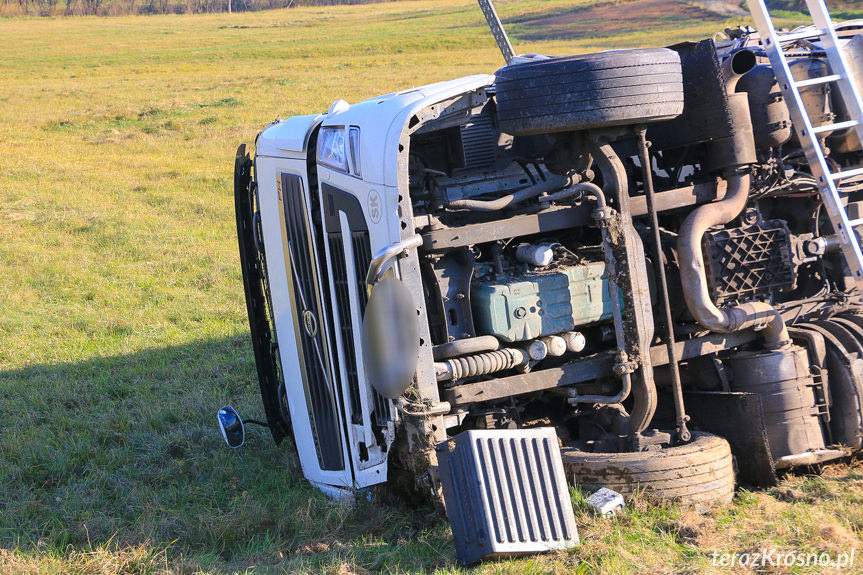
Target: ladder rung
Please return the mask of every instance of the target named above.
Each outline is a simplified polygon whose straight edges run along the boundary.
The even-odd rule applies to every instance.
[[[829,174],[830,179],[834,181],[853,177],[863,175],[863,168],[858,168],[854,169],[832,173]]]
[[[796,87],[801,88],[816,85],[829,83],[838,81],[844,78],[844,76],[839,74],[834,74],[826,76],[820,77],[799,81],[792,82]]]
[[[859,219],[851,220],[847,223],[849,228],[854,228],[858,226],[863,225],[863,218]]]
[[[838,131],[857,126],[863,124],[860,120],[852,120],[848,121],[830,124],[814,127],[812,129],[812,133],[816,134],[825,132],[830,131]]]
[[[780,43],[791,42],[812,37],[825,35],[827,31],[823,29],[817,29],[811,30],[807,29],[802,31],[785,34],[777,34],[777,38]]]

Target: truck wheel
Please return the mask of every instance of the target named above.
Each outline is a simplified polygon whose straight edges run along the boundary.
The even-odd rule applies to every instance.
[[[735,489],[735,476],[730,446],[726,440],[718,436],[701,432],[693,432],[691,442],[684,445],[664,448],[654,451],[615,453],[592,453],[565,447],[561,450],[567,476],[579,487],[595,488],[606,487],[627,496],[640,489],[664,499],[672,499],[702,507],[707,507],[714,504],[727,504],[732,501]]]
[[[499,127],[504,132],[515,135],[526,135],[578,130],[619,125],[630,125],[672,118],[683,112],[683,82],[679,55],[673,50],[659,48],[610,51],[593,54],[561,57],[505,66],[496,73],[496,95]]]

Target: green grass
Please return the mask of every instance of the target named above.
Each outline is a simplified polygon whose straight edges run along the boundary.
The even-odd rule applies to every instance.
[[[231,182],[234,151],[275,117],[324,111],[336,97],[353,101],[402,88],[497,69],[501,60],[473,0],[424,1],[230,15],[0,20],[0,143],[0,398],[0,573],[162,574],[432,572],[459,573],[447,524],[427,509],[395,504],[334,506],[303,481],[291,442],[277,449],[265,434],[251,431],[247,447],[234,453],[225,448],[215,424],[215,409],[229,402],[249,417],[260,413],[235,242]],[[589,516],[575,493],[583,545],[575,552],[492,562],[477,569],[484,573],[642,573],[711,571],[710,554],[764,544],[832,550],[859,543],[863,520],[862,474],[856,466],[836,466],[826,478],[791,477],[770,493],[742,493],[733,507],[702,516],[638,498],[625,516],[607,521]],[[613,47],[660,45],[704,37],[736,21],[706,23],[680,20],[630,36],[515,43],[519,52],[574,53]],[[518,19],[573,5],[565,1],[500,1],[503,18]]]

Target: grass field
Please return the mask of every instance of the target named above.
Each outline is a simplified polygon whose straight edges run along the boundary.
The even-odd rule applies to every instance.
[[[215,409],[229,402],[249,417],[260,414],[236,248],[231,183],[233,152],[275,117],[322,111],[337,97],[352,101],[406,87],[496,69],[501,61],[475,2],[468,0],[423,1],[230,15],[0,20],[0,262],[0,566],[0,573],[156,574],[437,572],[459,573],[447,524],[426,508],[333,505],[303,481],[290,442],[277,449],[266,435],[252,431],[246,448],[233,453],[224,446],[215,423]],[[636,500],[624,516],[609,520],[593,519],[575,496],[583,545],[574,552],[484,564],[479,573],[729,573],[729,568],[712,566],[711,553],[771,548],[835,553],[855,547],[863,554],[863,467],[854,462],[829,467],[823,476],[794,475],[769,492],[741,492],[733,506],[702,516],[681,508]],[[705,37],[738,20],[660,19],[654,27],[617,37],[614,30],[578,38],[537,39],[525,23],[589,1],[499,1],[501,16],[514,22],[518,52],[573,53],[614,47],[651,46]]]

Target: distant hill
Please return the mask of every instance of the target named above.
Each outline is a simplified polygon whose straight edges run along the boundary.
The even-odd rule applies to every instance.
[[[632,45],[650,45],[651,38],[660,36],[659,31],[683,27],[691,30],[692,37],[707,36],[726,27],[752,23],[746,0],[594,0],[590,2],[573,3],[573,7],[562,7],[556,3],[549,7],[527,10],[519,14],[504,18],[504,23],[511,36],[523,42],[555,40],[572,41],[589,39],[598,40],[614,36],[615,40],[613,47],[620,47],[621,37],[632,39]],[[825,0],[835,20],[840,21],[863,17],[863,0]],[[806,0],[767,0],[770,9],[785,11],[781,16],[787,19],[790,12],[803,12],[806,8]],[[507,3],[499,2],[503,7]]]

